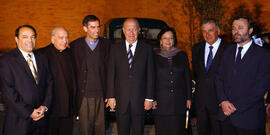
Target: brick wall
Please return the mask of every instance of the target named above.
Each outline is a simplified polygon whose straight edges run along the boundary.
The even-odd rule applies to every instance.
[[[110,19],[120,17],[141,17],[161,19],[168,23],[171,26],[176,28],[178,39],[184,43],[188,40],[189,34],[186,15],[182,10],[181,0],[179,0],[177,4],[171,5],[176,0],[0,0],[0,42],[1,40],[0,50],[7,49],[11,49],[15,47],[14,35],[14,31],[19,25],[26,24],[33,25],[37,30],[37,48],[43,47],[50,43],[50,33],[53,27],[58,26],[62,26],[66,27],[70,34],[70,41],[71,41],[85,34],[82,29],[82,24],[81,24],[83,17],[89,14],[94,14],[100,18],[102,25]],[[267,3],[268,0],[261,0],[264,4],[263,14],[265,22],[270,22],[270,4]],[[233,0],[228,0],[225,4],[232,8],[236,3],[231,4]],[[185,48],[185,44],[180,44],[179,47],[190,52],[190,47]],[[174,14],[174,18],[167,18],[168,14]],[[266,28],[270,29],[270,24],[268,24]]]

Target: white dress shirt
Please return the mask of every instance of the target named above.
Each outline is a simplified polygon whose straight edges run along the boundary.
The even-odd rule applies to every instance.
[[[133,56],[134,56],[137,44],[138,40],[137,40],[133,43],[132,44],[131,51]],[[126,50],[128,53],[129,47],[130,44],[126,41],[128,40],[125,41],[126,45]]]
[[[252,44],[252,40],[249,41],[249,42],[244,45],[242,50],[241,53],[241,60],[251,45]],[[236,59],[238,51],[238,48],[241,47],[237,44],[236,52],[235,56],[235,60]]]
[[[212,43],[213,49],[212,48],[213,56],[213,60],[214,58],[216,53],[220,45],[221,41],[221,40],[219,37],[213,45]],[[211,45],[206,42],[205,47],[204,63],[206,68],[207,62],[208,57],[210,50],[209,46]]]
[[[31,51],[30,56],[31,54],[31,59],[35,67],[35,68],[37,71],[38,73],[38,70],[35,58],[33,51],[32,53]],[[28,54],[30,54],[26,52],[20,49],[19,49],[23,55],[24,58],[27,62],[28,58]]]

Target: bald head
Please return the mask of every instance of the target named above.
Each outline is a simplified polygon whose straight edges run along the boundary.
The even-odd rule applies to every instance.
[[[134,18],[129,18],[125,20],[123,24],[123,32],[128,43],[131,44],[133,43],[137,40],[140,29],[138,21]]]
[[[51,35],[51,41],[54,46],[57,50],[62,51],[66,49],[68,42],[68,34],[67,30],[63,27],[57,27],[53,28]]]
[[[137,19],[133,18],[128,18],[124,21],[123,26],[124,28],[125,26],[125,25],[131,22],[136,24],[139,29],[139,23]]]

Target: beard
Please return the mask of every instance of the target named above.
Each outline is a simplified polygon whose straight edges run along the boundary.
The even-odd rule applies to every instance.
[[[235,33],[233,36],[233,38],[234,42],[238,43],[242,43],[250,39],[250,36],[248,32],[247,32],[242,35],[238,33]]]

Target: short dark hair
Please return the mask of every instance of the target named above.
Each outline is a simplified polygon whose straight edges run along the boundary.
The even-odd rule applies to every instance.
[[[253,19],[251,19],[247,16],[237,16],[232,19],[232,23],[236,20],[242,19],[246,19],[248,22],[248,29],[253,28],[254,28],[254,22],[251,20]]]
[[[37,36],[36,31],[34,27],[30,25],[22,25],[18,27],[15,31],[15,36],[18,37],[19,35],[20,29],[25,27],[29,28],[33,30],[35,38]]]
[[[100,23],[99,17],[98,19],[95,15],[87,15],[83,20],[82,25],[83,23],[83,26],[87,27],[88,26],[88,22],[93,21],[98,21]]]
[[[202,21],[200,26],[202,27],[202,25],[210,23],[214,23],[216,28],[220,29],[219,28],[219,25],[217,21],[215,19],[211,18],[206,18],[208,19],[205,19]]]
[[[173,33],[174,41],[174,45],[178,44],[177,43],[177,38],[175,29],[171,27],[166,27],[162,29],[161,30],[158,35],[157,37],[160,42],[161,39],[163,34],[169,31],[171,31]]]

